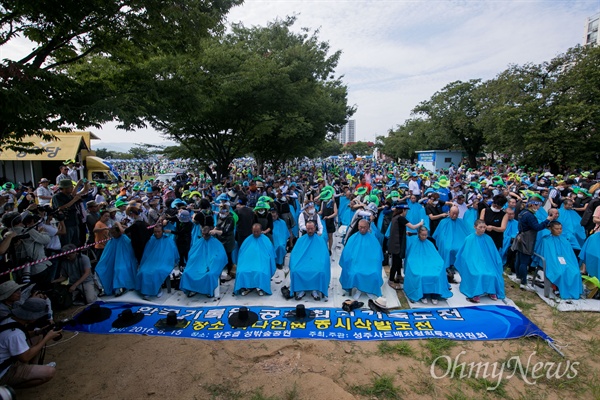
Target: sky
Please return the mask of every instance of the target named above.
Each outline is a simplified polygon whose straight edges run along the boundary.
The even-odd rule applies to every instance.
[[[270,21],[292,15],[297,15],[296,30],[305,27],[318,31],[320,40],[329,42],[332,51],[342,50],[342,54],[336,72],[348,87],[348,102],[358,109],[352,118],[356,121],[356,140],[373,141],[410,118],[412,109],[449,83],[457,80],[492,79],[511,64],[542,63],[583,42],[586,18],[600,12],[600,0],[515,0],[369,0],[245,0],[244,4],[233,9],[227,18],[231,22],[264,26]],[[102,148],[102,142],[133,142],[158,143],[163,140],[158,133],[150,129],[127,132],[116,129],[116,124],[105,124],[102,129],[93,131],[103,140],[93,144]],[[5,57],[12,49],[6,48],[0,56]]]

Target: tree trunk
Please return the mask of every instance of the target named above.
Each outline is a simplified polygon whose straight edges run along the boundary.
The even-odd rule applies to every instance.
[[[469,167],[474,168],[478,167],[477,166],[476,153],[470,153],[470,152],[468,153]]]
[[[255,159],[257,166],[256,170],[256,174],[262,177],[263,174],[264,164],[265,163],[263,159],[258,157],[255,157]]]

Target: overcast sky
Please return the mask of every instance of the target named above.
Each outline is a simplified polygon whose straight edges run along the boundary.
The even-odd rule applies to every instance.
[[[228,18],[229,22],[243,22],[246,26],[265,25],[269,21],[291,15],[299,15],[295,28],[307,27],[320,30],[319,39],[329,42],[332,50],[343,50],[337,71],[349,88],[349,104],[357,106],[356,119],[357,140],[374,140],[377,135],[383,135],[410,117],[411,109],[450,82],[478,78],[491,79],[510,64],[539,63],[549,60],[583,41],[586,18],[600,12],[600,0],[549,0],[545,1],[525,0],[518,1],[500,0],[429,0],[425,1],[393,0],[308,0],[246,0],[243,5],[233,9]],[[149,130],[126,134],[115,129],[112,123],[95,133],[105,142],[161,142],[159,135]]]

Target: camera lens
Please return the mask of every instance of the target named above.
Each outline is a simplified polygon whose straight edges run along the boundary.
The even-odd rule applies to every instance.
[[[16,399],[16,394],[14,390],[9,386],[0,386],[0,400],[12,400]]]

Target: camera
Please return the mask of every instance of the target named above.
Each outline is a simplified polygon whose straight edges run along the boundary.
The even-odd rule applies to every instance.
[[[9,386],[5,385],[1,385],[3,386],[0,386],[0,400],[12,400],[16,399],[16,394],[14,390]]]
[[[65,216],[63,211],[56,209],[56,210],[51,207],[52,206],[46,205],[43,208],[49,218],[52,217],[58,221],[63,221],[65,220]]]
[[[67,318],[56,322],[54,324],[50,325],[47,327],[42,331],[42,335],[46,335],[50,330],[59,331],[63,329],[64,327],[69,326],[73,326],[77,325],[75,320],[71,318]],[[54,341],[58,341],[62,339],[62,334],[59,335],[59,336],[53,339]],[[1,397],[0,400],[2,400]]]

